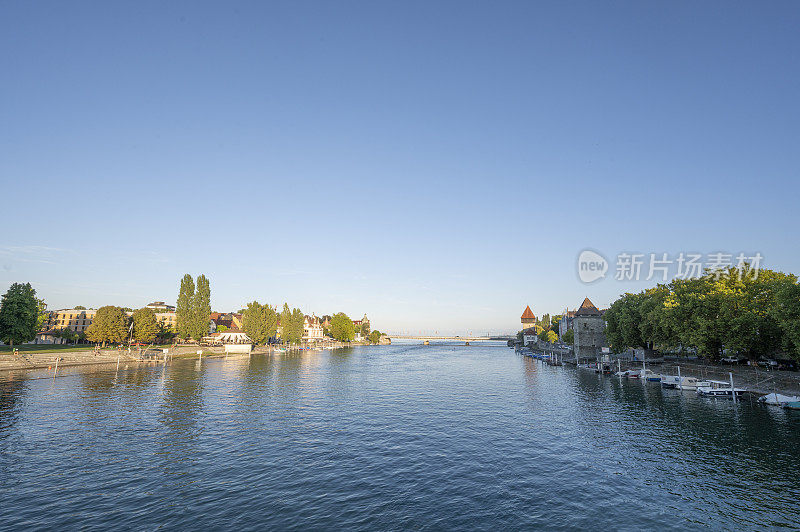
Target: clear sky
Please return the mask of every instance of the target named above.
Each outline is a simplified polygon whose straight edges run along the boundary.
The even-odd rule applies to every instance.
[[[234,311],[250,300],[299,306],[306,312],[368,314],[375,329],[451,333],[515,331],[526,303],[537,315],[579,305],[587,295],[600,307],[654,282],[626,283],[609,278],[587,285],[577,280],[576,257],[589,247],[613,260],[620,251],[762,253],[766,267],[799,273],[798,200],[800,193],[800,4],[796,2],[430,2],[0,2],[0,8],[0,178],[4,227],[0,239],[0,291],[15,281],[31,282],[52,308],[114,304],[136,308],[153,300],[175,301],[181,275],[205,273],[211,280],[213,309]]]

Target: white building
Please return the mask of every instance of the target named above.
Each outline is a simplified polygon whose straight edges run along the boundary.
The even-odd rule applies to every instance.
[[[307,343],[312,343],[324,340],[324,334],[322,325],[320,319],[314,315],[310,316],[306,315],[304,319],[303,335],[302,340]]]
[[[538,342],[538,336],[536,332],[535,328],[531,328],[523,330],[523,345],[527,345],[534,344]]]

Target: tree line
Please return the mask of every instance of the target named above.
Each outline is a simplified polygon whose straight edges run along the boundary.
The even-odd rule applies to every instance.
[[[305,315],[299,308],[290,308],[286,302],[279,313],[276,308],[268,304],[262,304],[257,301],[252,301],[242,312],[242,326],[244,331],[255,344],[267,343],[272,339],[276,339],[280,330],[280,339],[284,342],[290,344],[298,344],[303,340]],[[355,323],[344,313],[340,312],[333,315],[330,320],[330,326],[323,329],[323,334],[340,342],[349,342],[355,339]],[[368,323],[363,323],[360,331],[371,343],[379,343],[381,335],[380,331],[370,331]]]
[[[616,352],[631,348],[657,348],[673,351],[691,351],[709,359],[718,360],[726,353],[736,354],[753,360],[780,355],[800,359],[800,286],[795,275],[765,269],[755,270],[748,265],[720,270],[708,271],[700,278],[679,279],[636,293],[626,293],[614,302],[605,314],[607,339]]]
[[[122,343],[130,339],[147,343],[156,339],[167,340],[173,337],[176,332],[180,338],[200,340],[209,334],[211,309],[210,300],[210,283],[204,275],[198,276],[196,284],[191,275],[187,274],[181,279],[176,311],[176,331],[173,331],[157,320],[155,311],[146,307],[133,311],[131,317],[125,312],[131,309],[110,305],[99,308],[86,331],[79,333],[67,328],[53,333],[69,341],[76,341],[84,338],[95,343]],[[21,344],[33,340],[48,316],[45,301],[36,298],[36,292],[29,283],[13,283],[0,302],[0,340],[9,345]],[[282,340],[293,344],[300,343],[303,339],[305,314],[299,309],[284,304],[280,313],[272,306],[253,301],[243,311],[243,329],[255,343],[266,343],[271,338],[277,338],[279,326]],[[331,317],[329,328],[324,329],[324,334],[342,342],[349,342],[355,339],[356,328],[352,320],[344,313],[340,312]],[[359,332],[372,343],[379,343],[381,335],[379,331],[371,331],[368,322],[363,322]]]
[[[87,329],[85,333],[86,339],[92,342],[101,343],[104,348],[107,343],[123,343],[129,340],[134,340],[144,343],[153,342],[157,338],[164,340],[172,337],[172,332],[156,320],[156,312],[148,308],[142,308],[135,310],[130,318],[123,308],[109,305],[101,307],[97,310],[91,325]]]

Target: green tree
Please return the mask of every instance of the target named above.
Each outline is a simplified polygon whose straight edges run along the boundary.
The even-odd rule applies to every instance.
[[[264,306],[257,301],[253,301],[247,305],[243,312],[242,323],[243,330],[254,343],[259,344],[264,343],[269,339],[264,317]]]
[[[192,276],[187,273],[182,277],[180,285],[180,289],[176,305],[176,332],[180,338],[186,339],[192,336],[193,326],[193,302],[195,291],[195,284]]]
[[[355,337],[355,327],[351,319],[346,314],[339,312],[332,317],[330,330],[333,337],[335,340],[343,342],[351,342]]]
[[[549,329],[551,325],[551,321],[550,316],[549,314],[544,314],[539,321],[539,325],[545,330]]]
[[[360,328],[360,332],[363,338],[368,338],[368,337],[370,333],[370,323],[367,321],[362,321],[361,327]]]
[[[124,311],[120,308],[115,306],[103,306],[97,310],[92,323],[86,330],[86,337],[91,341],[97,343],[101,342],[104,348],[107,342],[122,343],[128,338],[128,318]]]
[[[78,334],[70,328],[63,328],[57,332],[57,336],[65,341],[67,344],[71,342],[77,342]]]
[[[572,329],[568,329],[564,334],[562,337],[562,341],[567,344],[569,345],[573,345],[574,343],[574,330]]]
[[[381,333],[377,330],[373,330],[369,333],[368,338],[369,342],[373,344],[378,344],[380,340],[381,336]]]
[[[645,347],[645,341],[638,326],[641,321],[640,302],[641,298],[639,294],[626,293],[614,302],[606,312],[604,316],[606,323],[606,337],[610,345],[619,352],[631,347]]]
[[[283,338],[287,343],[294,344],[300,343],[302,339],[304,327],[304,314],[300,309],[294,308],[286,315],[286,319],[284,322],[284,314],[282,311],[283,334]],[[283,311],[288,311],[288,304]]]
[[[284,303],[282,310],[279,316],[279,323],[281,331],[280,336],[281,340],[285,342],[289,343],[288,337],[291,333],[291,321],[292,315],[291,310],[287,303]]]
[[[158,332],[157,337],[160,343],[166,342],[172,340],[175,336],[175,332],[171,327],[166,325],[162,322],[157,322],[158,328]]]
[[[207,278],[202,274],[197,278],[196,291],[192,300],[192,319],[191,336],[198,341],[209,334],[209,329],[211,309],[210,301],[211,297],[210,284]]]
[[[268,304],[262,306],[262,316],[266,337],[264,341],[266,341],[277,336],[278,315],[275,308]]]
[[[36,292],[29,283],[13,283],[0,301],[0,340],[9,345],[19,344],[33,340],[36,335],[40,312],[40,307],[35,296]]]
[[[224,325],[218,325],[215,332],[222,333],[227,331],[228,329],[228,327]],[[252,340],[252,337],[251,338]]]
[[[776,303],[772,310],[773,315],[778,322],[783,332],[784,336],[782,344],[786,351],[795,358],[800,358],[800,285],[795,282],[784,284],[776,293]]]
[[[43,325],[47,322],[49,315],[47,311],[47,304],[43,299],[37,298],[36,299],[38,310],[36,329],[37,331],[41,330]]]
[[[148,343],[155,339],[159,333],[159,329],[155,314],[150,308],[141,308],[134,312],[133,317],[133,332],[134,338],[140,342],[144,342]]]
[[[79,305],[74,307],[75,310],[86,310],[86,307]]]

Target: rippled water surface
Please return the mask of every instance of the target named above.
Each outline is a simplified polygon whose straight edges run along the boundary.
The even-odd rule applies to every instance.
[[[700,399],[689,393],[661,389],[657,384],[621,381],[582,370],[544,366],[499,344],[398,345],[236,360],[177,361],[169,365],[98,371],[47,379],[0,382],[0,528],[65,528],[406,529],[588,528],[595,529],[787,529],[800,527],[800,414],[751,404]]]

